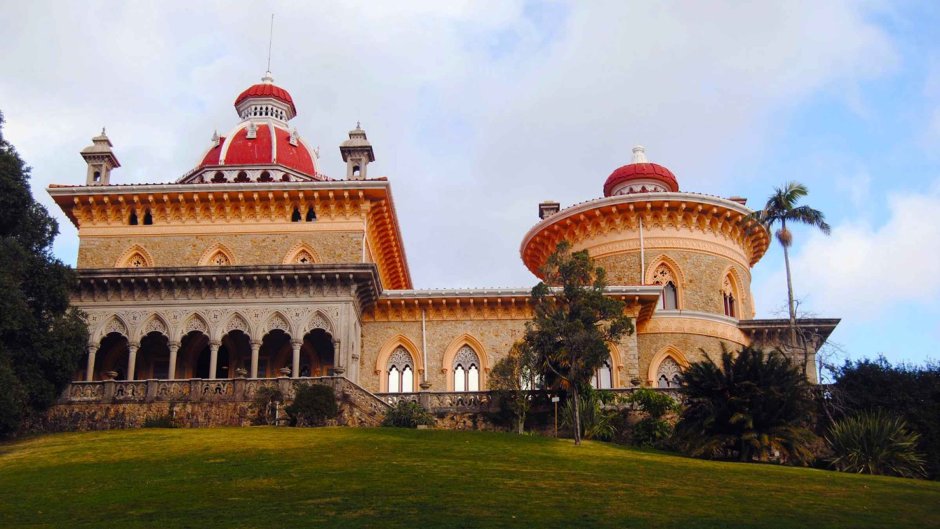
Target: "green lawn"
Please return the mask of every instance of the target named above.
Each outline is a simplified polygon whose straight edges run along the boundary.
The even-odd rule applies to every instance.
[[[379,527],[710,527],[940,527],[940,483],[892,478],[869,477],[776,466],[709,462],[591,442],[576,448],[570,441],[499,433],[336,428],[314,429],[243,428],[239,429],[156,429],[51,435],[0,446],[0,527]]]

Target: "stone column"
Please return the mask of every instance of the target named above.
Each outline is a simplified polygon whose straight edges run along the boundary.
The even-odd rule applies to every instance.
[[[333,339],[334,351],[334,361],[333,374],[338,376],[343,374],[345,370],[343,362],[342,341],[338,339]]]
[[[169,360],[168,379],[172,380],[176,379],[176,366],[177,362],[178,352],[180,345],[178,342],[169,342],[168,346],[169,348]]]
[[[218,351],[220,346],[220,342],[210,342],[210,358],[209,379],[216,379],[217,375]]]
[[[88,344],[88,360],[86,372],[86,381],[93,381],[94,377],[94,370],[96,358],[96,353],[99,346],[92,344]]]
[[[131,381],[135,380],[136,356],[140,344],[135,343],[129,343],[128,346],[129,353],[128,362],[127,380]]]
[[[293,340],[291,341],[292,349],[292,365],[291,378],[299,378],[300,374],[300,352],[302,345],[302,341]]]
[[[258,372],[259,354],[261,343],[256,341],[252,341],[251,344],[250,374],[250,378],[258,378]]]

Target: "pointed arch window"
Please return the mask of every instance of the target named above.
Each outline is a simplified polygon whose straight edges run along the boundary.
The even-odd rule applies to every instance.
[[[312,206],[307,209],[306,217],[305,218],[306,222],[312,222],[316,220],[317,220],[316,214],[314,209]]]
[[[138,218],[136,212],[137,211],[131,211],[129,218],[129,225],[138,225]]]
[[[476,352],[467,344],[460,348],[455,356],[453,363],[454,385],[454,391],[458,392],[471,391],[479,391],[480,387],[479,358]]]
[[[301,216],[300,209],[296,206],[293,210],[291,217],[291,222],[300,222],[302,217]]]
[[[148,266],[146,258],[138,252],[135,252],[127,261],[127,267],[135,268],[146,267]]]
[[[295,258],[295,264],[313,264],[315,261],[312,255],[308,251],[304,249],[299,252]]]
[[[723,281],[721,292],[723,300],[724,312],[725,315],[731,317],[737,317],[738,312],[737,301],[735,295],[734,281],[729,273]]]
[[[153,223],[153,217],[151,212],[149,208],[145,212],[143,219],[143,224],[146,225],[152,225]]]
[[[612,380],[612,367],[609,357],[600,367],[596,369],[592,378],[591,384],[594,389],[610,389],[613,387]]]
[[[409,393],[414,391],[414,363],[410,353],[404,347],[398,346],[389,358],[386,369],[388,393]]]
[[[681,368],[677,361],[669,355],[661,362],[657,372],[657,387],[662,388],[676,388],[680,387]]]
[[[678,292],[676,276],[670,267],[664,263],[660,263],[657,267],[653,275],[653,284],[660,285],[663,287],[662,301],[661,308],[665,310],[679,310],[678,296]]]

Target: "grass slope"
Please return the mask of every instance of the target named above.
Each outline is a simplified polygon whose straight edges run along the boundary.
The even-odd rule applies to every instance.
[[[591,442],[577,448],[569,441],[498,433],[372,429],[301,429],[245,428],[241,429],[139,430],[53,435],[0,446],[0,527],[322,527],[683,527],[937,527],[940,523],[940,483],[853,475],[775,466],[709,462]]]

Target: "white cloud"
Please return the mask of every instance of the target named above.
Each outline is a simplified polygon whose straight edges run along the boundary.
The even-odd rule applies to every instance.
[[[815,231],[808,233],[808,239],[796,242],[796,252],[791,262],[797,297],[803,298],[810,311],[825,316],[837,316],[858,321],[873,321],[894,310],[902,303],[932,304],[940,294],[940,225],[930,213],[940,211],[940,179],[926,194],[900,193],[887,196],[888,212],[883,224],[874,225],[865,220],[853,220],[834,226],[830,237]],[[769,299],[780,299],[786,282],[782,268],[757,288]]]
[[[0,26],[5,37],[0,52],[0,97],[8,122],[5,133],[33,166],[36,195],[50,205],[41,188],[51,183],[81,183],[84,171],[78,152],[105,123],[123,166],[113,177],[122,182],[172,181],[194,164],[215,128],[223,131],[234,125],[233,97],[263,74],[269,13],[277,13],[272,66],[277,82],[291,91],[300,113],[294,123],[311,145],[320,145],[326,174],[344,174],[336,146],[359,118],[376,148],[375,174],[390,176],[417,286],[527,285],[533,280],[518,260],[518,241],[536,219],[536,202],[551,197],[566,204],[599,196],[606,175],[627,161],[632,144],[646,143],[651,157],[675,170],[684,189],[718,193],[724,168],[761,151],[782,116],[814,94],[844,87],[890,70],[897,55],[886,34],[869,20],[868,6],[852,2],[711,3],[583,2],[532,4],[518,2],[296,3],[109,3],[35,2],[7,4]],[[74,233],[64,221],[65,237],[58,246],[63,257],[74,256]]]

